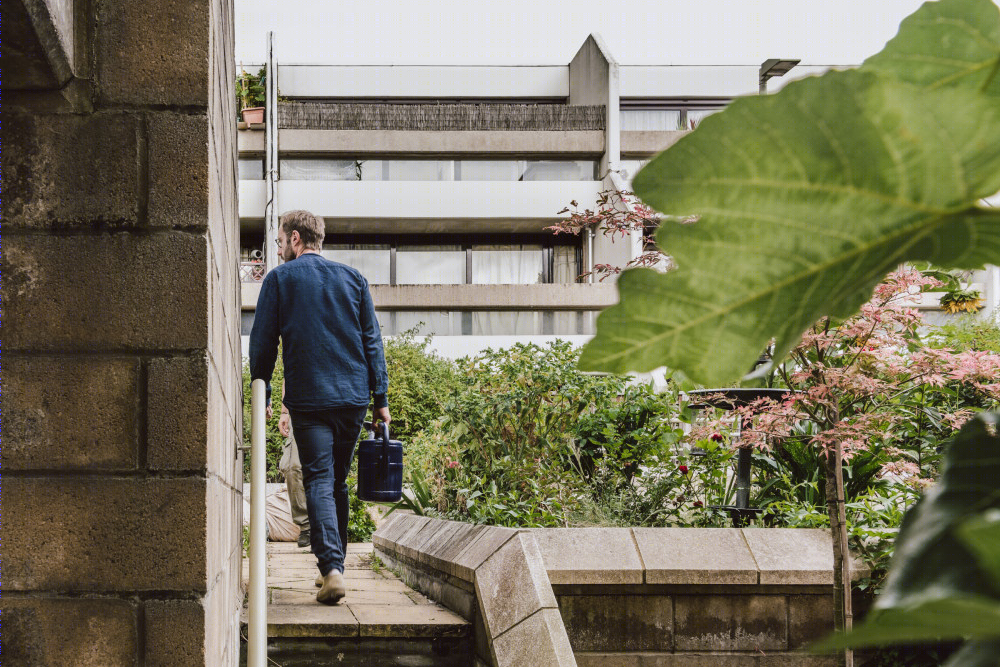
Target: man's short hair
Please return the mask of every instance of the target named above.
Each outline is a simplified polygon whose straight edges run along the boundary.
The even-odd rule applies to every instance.
[[[304,210],[293,210],[282,215],[280,220],[281,228],[285,233],[286,237],[290,237],[293,231],[298,231],[305,248],[312,250],[321,250],[323,241],[325,237],[325,224],[322,218]]]

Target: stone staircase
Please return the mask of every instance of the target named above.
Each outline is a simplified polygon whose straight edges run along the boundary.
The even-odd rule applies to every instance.
[[[268,543],[268,667],[367,667],[399,665],[409,667],[471,667],[474,659],[474,636],[469,622],[410,588],[394,574],[373,559],[372,544],[350,544],[345,562],[346,597],[335,607],[316,603],[314,581],[318,573],[314,558],[307,548],[299,548],[293,543]],[[241,632],[246,637],[247,612],[244,607]],[[246,665],[245,640],[241,652],[241,664]],[[244,559],[244,583],[247,578],[248,562]]]

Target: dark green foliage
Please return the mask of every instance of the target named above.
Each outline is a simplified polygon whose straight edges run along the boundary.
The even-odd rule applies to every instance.
[[[647,387],[631,385],[625,377],[587,375],[577,370],[578,352],[569,344],[558,340],[545,348],[521,344],[499,351],[489,350],[476,357],[459,361],[459,388],[447,403],[442,417],[415,440],[409,468],[426,475],[429,490],[439,511],[454,518],[499,525],[522,526],[556,526],[572,524],[582,515],[592,514],[599,495],[613,489],[628,490],[649,459],[680,437],[670,419],[678,410],[672,396],[654,394]]]
[[[618,282],[620,301],[599,316],[596,338],[583,350],[582,363],[586,369],[620,372],[668,366],[707,386],[725,386],[745,374],[772,338],[777,360],[784,358],[806,330],[825,315],[839,320],[855,314],[884,275],[906,261],[925,261],[946,269],[972,269],[1000,261],[1000,212],[978,203],[1000,191],[1000,14],[991,0],[943,0],[925,4],[902,24],[898,35],[859,68],[795,80],[774,95],[741,97],[659,155],[637,174],[632,185],[643,202],[666,216],[656,233],[657,246],[669,249],[677,268],[666,273],[640,268],[623,272]],[[941,109],[960,110],[941,122]]]
[[[349,502],[350,510],[348,526],[348,541],[353,543],[370,542],[372,535],[376,528],[374,520],[368,512],[366,503],[357,496],[357,478],[355,473],[348,478]]]
[[[997,436],[998,415],[982,415],[967,424],[947,448],[941,480],[907,513],[900,530],[886,585],[864,624],[845,637],[838,636],[821,644],[817,649],[949,639],[972,639],[947,663],[949,667],[995,665],[1000,661],[1000,494],[995,483],[1000,474],[1000,440]]]
[[[970,350],[1000,353],[1000,329],[992,318],[984,319],[970,315],[966,315],[934,328],[928,337],[931,346],[941,348],[949,348],[958,351]]]
[[[266,433],[266,449],[267,461],[266,478],[268,482],[275,482],[282,481],[283,477],[278,467],[283,451],[284,439],[278,428],[281,406],[280,400],[282,383],[284,378],[282,357],[280,347],[271,383],[273,389],[272,404],[274,408],[272,418],[266,421],[265,425]],[[249,482],[250,478],[251,453],[250,449],[251,441],[251,378],[248,364],[244,362],[242,372],[243,396],[243,443],[246,448],[244,452],[244,480]]]
[[[388,401],[392,418],[391,430],[393,437],[406,443],[442,414],[444,404],[457,388],[457,371],[454,363],[438,356],[429,350],[430,336],[417,342],[414,329],[395,337],[384,339],[384,345],[389,382]]]
[[[236,106],[238,115],[243,109],[255,107],[263,105],[266,100],[266,89],[265,84],[266,68],[262,66],[256,75],[243,71],[237,76],[235,85],[237,104]]]

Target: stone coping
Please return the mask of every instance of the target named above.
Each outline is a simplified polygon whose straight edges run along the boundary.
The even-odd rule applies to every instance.
[[[533,535],[552,585],[601,585],[630,586],[635,584],[770,586],[831,586],[833,582],[833,559],[830,532],[820,529],[750,528],[585,528],[513,529],[428,518],[398,511],[390,514],[372,538],[375,547],[389,554],[397,554],[471,583],[476,569],[519,532]],[[856,568],[855,577],[865,575],[864,568]]]

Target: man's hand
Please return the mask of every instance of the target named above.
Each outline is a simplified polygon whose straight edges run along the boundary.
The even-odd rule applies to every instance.
[[[269,420],[271,419],[273,415],[273,411],[272,407],[269,403],[266,407],[265,412],[266,419]]]
[[[289,413],[283,412],[280,416],[278,426],[280,432],[282,436],[286,437],[290,437],[290,425],[291,425]]]
[[[384,407],[374,410],[373,416],[372,429],[377,435],[380,431],[376,428],[377,422],[381,421],[388,427],[391,421],[390,413],[388,407]]]

